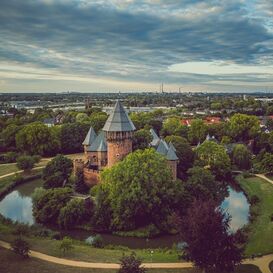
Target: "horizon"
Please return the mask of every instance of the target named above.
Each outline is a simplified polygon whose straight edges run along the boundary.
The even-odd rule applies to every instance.
[[[252,93],[273,94],[273,1],[235,0],[230,1],[162,0],[114,0],[110,1],[102,0],[39,0],[35,1],[1,0],[0,20],[2,28],[0,32],[0,93],[64,93],[68,91],[80,93],[152,93],[159,92],[161,83],[164,83],[164,92],[219,93]]]

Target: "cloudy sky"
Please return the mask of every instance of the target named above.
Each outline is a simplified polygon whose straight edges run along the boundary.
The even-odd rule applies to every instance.
[[[110,92],[123,91],[157,91],[161,82],[164,82],[165,90],[176,92],[180,86],[183,91],[266,91],[273,90],[273,0],[210,0],[206,1],[190,0],[26,0],[0,0],[0,92],[16,92],[29,91],[33,92],[90,91]]]

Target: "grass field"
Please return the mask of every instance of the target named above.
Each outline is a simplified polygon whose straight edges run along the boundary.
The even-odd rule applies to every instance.
[[[273,186],[268,182],[263,179],[256,177],[244,178],[240,175],[241,176],[237,176],[237,180],[249,198],[255,195],[259,197],[260,201],[256,204],[251,206],[251,212],[257,215],[254,221],[248,225],[249,230],[250,229],[248,242],[246,247],[245,254],[248,255],[257,254],[259,253],[264,254],[273,253],[273,221],[271,221],[271,217],[273,213]]]
[[[17,164],[13,164],[14,163],[10,164],[1,164],[0,167],[0,176],[14,172],[18,171],[18,169],[16,165]]]
[[[19,257],[10,251],[0,248],[0,272],[7,273],[38,273],[74,273],[114,273],[118,270],[100,269],[93,269],[73,267],[59,265],[47,262],[33,258],[27,259],[23,259]],[[193,269],[155,269],[151,270],[148,270],[147,273],[200,273],[200,271]],[[234,273],[261,273],[261,271],[256,267],[252,265],[241,265]]]

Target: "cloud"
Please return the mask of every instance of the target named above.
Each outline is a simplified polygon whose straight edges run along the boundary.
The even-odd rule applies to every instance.
[[[45,77],[49,74],[54,74],[52,81],[58,77],[63,79],[63,85],[65,90],[65,79],[77,80],[80,89],[80,79],[85,79],[105,81],[106,85],[112,81],[132,83],[132,87],[158,85],[162,80],[172,86],[177,85],[200,85],[205,88],[212,89],[228,82],[232,88],[236,88],[236,82],[243,82],[247,85],[249,81],[255,81],[258,88],[272,79],[267,77],[263,80],[256,70],[250,76],[246,67],[259,66],[273,66],[273,36],[268,12],[271,2],[263,0],[263,4],[258,5],[251,1],[235,0],[228,1],[166,0],[129,0],[125,1],[117,0],[108,1],[98,0],[91,1],[85,0],[30,0],[22,1],[17,0],[1,1],[0,20],[1,27],[0,34],[1,41],[0,48],[0,77],[10,82],[17,77],[16,71],[9,72],[4,66],[8,63],[18,67],[27,66],[40,71],[46,70]],[[171,68],[180,63],[212,63],[216,61],[225,62],[232,62],[237,68],[244,68],[244,75],[240,75],[239,81],[236,73],[225,75],[221,78],[211,73],[201,75],[195,71],[176,71]],[[18,73],[32,75],[34,81],[42,77],[17,70]],[[27,76],[29,87],[32,78]]]

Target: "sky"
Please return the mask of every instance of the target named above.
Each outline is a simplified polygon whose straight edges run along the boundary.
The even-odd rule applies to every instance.
[[[0,92],[64,92],[68,91],[89,92],[137,92],[158,91],[162,82],[166,91],[180,91],[235,92],[273,91],[273,0],[211,0],[205,1],[189,0],[30,0],[0,0]]]

